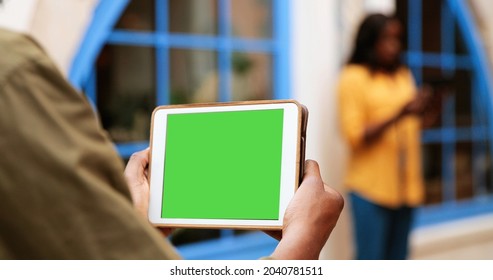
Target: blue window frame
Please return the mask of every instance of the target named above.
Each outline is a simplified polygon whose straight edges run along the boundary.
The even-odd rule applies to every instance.
[[[77,86],[81,87],[96,107],[98,107],[98,97],[102,94],[97,92],[97,73],[94,67],[92,72],[82,65],[88,61],[94,62],[104,43],[113,46],[129,46],[150,48],[154,51],[155,67],[155,105],[164,105],[173,103],[170,94],[170,53],[176,50],[213,51],[217,58],[218,86],[218,97],[215,101],[223,102],[233,100],[231,93],[231,77],[233,56],[237,53],[246,53],[265,54],[272,58],[272,92],[270,99],[284,99],[290,97],[289,78],[289,25],[288,17],[289,1],[276,0],[262,1],[270,3],[272,15],[272,36],[263,38],[244,38],[234,35],[232,31],[231,12],[232,0],[214,0],[217,10],[217,34],[198,34],[174,32],[170,32],[170,18],[169,9],[171,0],[154,0],[154,28],[150,30],[133,30],[112,28],[116,21],[130,1],[122,0],[114,1],[102,0],[95,14],[94,24],[87,33],[86,44],[91,46],[83,46],[88,49],[80,53],[74,61],[74,65],[80,65],[70,73],[70,80]],[[122,141],[115,144],[122,157],[127,158],[134,152],[147,146],[148,141]]]
[[[397,1],[398,16],[407,24],[407,50],[405,60],[412,70],[418,83],[422,83],[432,76],[449,77],[455,80],[453,93],[444,98],[440,125],[424,131],[422,138],[425,146],[425,173],[436,173],[427,178],[427,198],[438,197],[433,201],[428,201],[428,205],[420,209],[416,226],[421,226],[480,214],[493,212],[493,200],[491,158],[493,145],[493,116],[492,99],[493,88],[490,71],[472,14],[465,0],[438,0],[432,1],[409,0],[405,1]],[[439,41],[435,38],[440,33]]]
[[[223,102],[241,99],[233,94],[235,66],[240,70],[251,65],[244,58],[246,53],[255,59],[266,62],[267,76],[271,80],[270,93],[263,98],[282,99],[290,98],[289,55],[289,11],[290,1],[280,0],[255,0],[270,7],[270,29],[266,36],[247,36],[235,33],[235,17],[241,17],[241,13],[233,14],[233,5],[238,5],[239,1],[229,0],[164,0],[101,0],[96,10],[92,24],[88,30],[80,52],[75,59],[69,78],[74,85],[82,89],[102,116],[103,125],[105,125],[105,114],[109,114],[111,119],[112,110],[104,107],[121,101],[120,107],[132,110],[139,106],[149,106],[149,99],[153,106],[170,104],[183,101],[177,100],[172,88],[175,72],[172,68],[174,59],[189,56],[205,61],[213,61],[217,83],[217,92],[214,101]],[[243,259],[256,258],[271,253],[277,242],[264,234],[252,233],[237,235],[232,230],[222,230],[218,239],[178,247],[186,259],[225,259],[236,258]],[[216,23],[212,32],[184,32],[173,25],[175,21],[172,16],[173,9],[180,5],[196,4],[204,5],[205,1],[209,3]],[[128,68],[142,61],[146,64],[143,69],[146,74],[139,73],[125,74],[117,79],[134,79],[133,75],[140,75],[138,80],[149,79],[154,85],[141,91],[140,97],[127,100],[122,94],[108,101],[106,97],[115,88],[100,86],[107,78],[105,74]],[[134,152],[148,146],[148,134],[136,140],[115,141],[117,150],[123,158],[127,158]],[[141,25],[133,28],[125,28],[123,21],[125,10],[132,7],[143,15]],[[120,60],[128,58],[139,52],[138,58],[117,67],[105,69],[109,57],[108,53],[116,53]],[[150,112],[148,108],[144,110],[146,114]],[[136,18],[125,18],[131,21]],[[181,19],[187,17],[180,14]],[[144,118],[150,118],[150,114]],[[124,112],[128,115],[133,113]]]

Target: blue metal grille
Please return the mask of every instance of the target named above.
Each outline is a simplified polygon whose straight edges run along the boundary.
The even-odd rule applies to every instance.
[[[407,8],[408,48],[405,54],[405,60],[412,70],[418,83],[424,82],[424,69],[435,69],[440,71],[443,76],[452,76],[457,71],[467,72],[471,76],[470,97],[471,125],[459,125],[456,116],[457,107],[463,104],[458,104],[457,93],[444,99],[441,126],[423,131],[423,144],[437,144],[441,146],[441,175],[442,181],[441,202],[420,209],[417,222],[418,226],[436,223],[461,218],[493,211],[493,198],[491,194],[491,171],[484,170],[487,163],[483,159],[491,154],[493,113],[491,103],[493,90],[490,73],[485,55],[469,8],[464,0],[453,0],[433,1],[440,4],[440,27],[440,52],[432,52],[423,50],[423,5],[431,3],[420,0],[407,0]],[[473,189],[471,198],[466,199],[459,199],[457,193],[457,172],[456,149],[463,142],[471,143],[471,149],[472,159],[470,165]],[[457,43],[459,39],[463,41],[466,49],[465,53],[460,53],[457,49]]]

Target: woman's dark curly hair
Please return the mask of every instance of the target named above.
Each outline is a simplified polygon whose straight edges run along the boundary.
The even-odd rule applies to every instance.
[[[386,16],[382,14],[373,14],[366,17],[361,24],[357,33],[356,40],[352,55],[350,57],[348,64],[357,64],[364,65],[370,68],[371,72],[383,67],[379,62],[375,51],[377,43],[383,30],[387,23],[396,19],[393,17]],[[397,58],[394,64],[384,67],[386,70],[390,70],[392,72],[398,69],[401,65],[400,58]]]

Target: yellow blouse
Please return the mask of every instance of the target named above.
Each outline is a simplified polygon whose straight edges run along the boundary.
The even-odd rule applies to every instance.
[[[365,67],[357,65],[348,65],[342,71],[338,87],[339,115],[341,129],[350,149],[350,157],[345,178],[345,185],[352,191],[379,205],[393,208],[405,205],[410,206],[415,206],[422,203],[424,195],[421,166],[420,133],[420,122],[417,117],[409,116],[403,118],[391,126],[376,140],[370,144],[363,144],[364,130],[366,126],[386,121],[398,113],[401,108],[415,96],[416,90],[413,78],[409,70],[401,67],[393,76],[380,73],[372,73]]]

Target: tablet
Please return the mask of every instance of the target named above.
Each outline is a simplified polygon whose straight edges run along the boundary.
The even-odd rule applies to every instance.
[[[278,229],[282,227],[285,210],[300,182],[304,160],[304,149],[307,114],[306,108],[295,101],[269,101],[161,106],[155,109],[152,116],[151,135],[149,220],[156,225],[171,227],[216,228]]]

